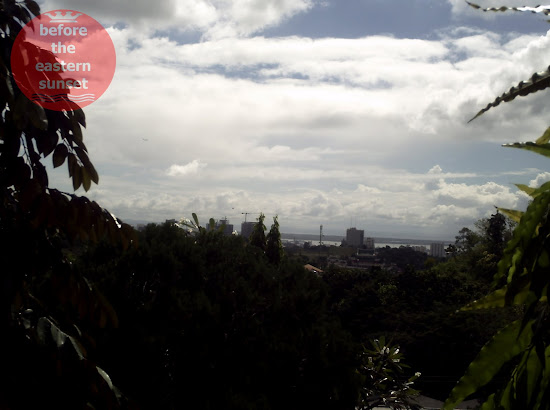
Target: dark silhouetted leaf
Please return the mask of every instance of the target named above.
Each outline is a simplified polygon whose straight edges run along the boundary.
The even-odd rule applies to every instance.
[[[73,167],[72,174],[72,178],[73,188],[75,191],[81,186],[82,182],[83,175],[82,171],[83,169],[79,164],[75,162]]]
[[[523,12],[540,13],[546,15],[550,15],[550,6],[539,6],[531,7],[527,6],[517,7],[507,7],[505,6],[484,8],[476,4],[466,1],[471,7],[481,10],[485,12],[501,12],[510,11]]]
[[[39,130],[47,130],[48,126],[48,120],[44,108],[30,101],[26,104],[29,108],[29,113],[32,124]]]
[[[73,115],[73,118],[75,118],[77,122],[81,124],[84,128],[86,128],[86,124],[85,115],[82,109],[77,109],[72,111]]]
[[[68,150],[65,144],[59,144],[56,148],[53,154],[53,159],[52,157],[54,169],[62,165],[67,157],[68,153]]]
[[[82,181],[82,185],[84,189],[86,192],[90,189],[91,185],[91,181],[92,182],[89,174],[88,173],[86,168],[84,167],[81,168]]]
[[[26,6],[34,16],[39,16],[40,14],[40,8],[38,4],[35,1],[31,0],[25,0],[25,4]]]
[[[472,121],[486,112],[491,108],[498,106],[501,102],[509,102],[519,96],[524,96],[544,89],[550,86],[550,70],[548,70],[542,72],[533,74],[531,78],[526,81],[522,81],[517,85],[498,97],[491,103],[477,113],[469,122]]]

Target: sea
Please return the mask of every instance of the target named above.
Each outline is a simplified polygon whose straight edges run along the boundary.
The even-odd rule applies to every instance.
[[[387,246],[397,248],[404,246],[426,246],[428,249],[431,243],[442,243],[447,244],[454,243],[454,240],[411,239],[403,238],[374,237],[375,247],[385,247]],[[319,245],[319,235],[309,234],[281,233],[281,238],[283,243],[294,243],[298,245],[303,245],[304,242],[311,242],[311,246]],[[346,237],[337,235],[323,235],[322,241],[325,246],[340,246],[342,241]]]

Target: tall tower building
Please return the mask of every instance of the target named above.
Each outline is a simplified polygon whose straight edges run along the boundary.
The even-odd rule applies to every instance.
[[[366,247],[369,252],[374,253],[375,249],[375,239],[371,237],[367,237],[366,239],[365,237],[365,243]]]
[[[432,257],[445,257],[444,244],[442,243],[431,243],[430,248],[430,253]]]
[[[349,247],[350,246],[359,247],[363,245],[364,237],[364,230],[359,230],[354,227],[352,228],[347,229],[346,234],[346,241]]]
[[[252,232],[255,224],[255,222],[242,222],[241,225],[241,233],[240,233],[244,238],[248,239]]]
[[[220,229],[223,225],[223,231],[224,235],[228,236],[232,235],[233,231],[233,224],[230,224],[227,218],[225,218],[216,222],[216,229]]]

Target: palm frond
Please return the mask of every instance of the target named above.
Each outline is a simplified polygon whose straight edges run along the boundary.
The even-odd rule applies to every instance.
[[[525,12],[540,13],[546,15],[550,15],[550,5],[541,5],[534,7],[525,6],[519,7],[509,7],[505,6],[484,8],[476,4],[466,1],[467,4],[476,9],[481,10],[485,12],[504,12],[508,11]]]
[[[470,118],[469,123],[490,109],[497,106],[501,103],[511,101],[519,96],[525,96],[544,89],[550,86],[550,66],[546,71],[534,73],[530,79],[526,81],[521,81],[518,85],[511,88],[481,110],[471,119]]]

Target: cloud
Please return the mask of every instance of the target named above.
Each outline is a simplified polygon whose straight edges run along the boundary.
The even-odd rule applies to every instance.
[[[443,172],[442,168],[438,165],[434,165],[428,172],[428,174],[435,175],[439,175],[443,173]]]
[[[518,199],[517,193],[512,192],[510,188],[493,182],[489,182],[479,185],[469,185],[465,183],[449,183],[445,181],[441,181],[437,190],[433,192],[439,203],[459,205],[463,207],[484,207],[489,209],[493,206],[499,206],[508,208],[512,208],[516,207]]]
[[[222,1],[215,2],[220,13],[220,19],[207,30],[206,35],[207,38],[221,38],[237,36],[246,36],[252,34],[279,23],[284,19],[288,18],[298,13],[303,12],[313,7],[313,2],[309,0],[235,0],[230,2]]]
[[[92,2],[84,0],[45,0],[41,6],[43,10],[64,9],[74,9],[85,13],[107,24],[124,24],[139,25],[141,32],[167,32],[172,30],[184,32],[196,32],[209,39],[215,38],[238,37],[247,36],[261,31],[295,15],[311,9],[314,5],[312,0],[187,0],[163,0],[155,2],[153,7],[150,1],[140,0],[136,1],[124,0],[115,1],[99,0]]]
[[[476,30],[450,30],[431,40],[401,39],[383,35],[359,38],[251,37],[265,28],[315,6],[310,1],[250,1],[245,3],[191,1],[159,3],[158,17],[148,16],[141,1],[137,3],[126,24],[108,28],[117,49],[117,72],[109,90],[98,101],[87,108],[86,142],[102,183],[88,194],[122,218],[157,220],[187,216],[193,211],[206,218],[227,216],[234,224],[242,218],[241,212],[263,212],[280,215],[281,226],[288,231],[311,231],[323,223],[327,232],[340,233],[351,217],[358,218],[369,232],[409,232],[424,236],[443,235],[451,237],[462,227],[494,211],[494,206],[521,207],[523,196],[505,181],[482,177],[476,170],[487,166],[486,174],[503,172],[489,157],[480,164],[456,147],[477,147],[480,141],[500,143],[531,139],[546,127],[546,117],[539,111],[544,102],[537,95],[499,106],[467,126],[467,120],[506,89],[538,70],[541,62],[550,58],[549,36],[512,37]],[[168,18],[168,27],[184,19],[187,12],[192,17],[182,29],[197,30],[204,36],[201,42],[178,41],[177,35],[148,31],[155,19]],[[70,190],[65,173],[52,179],[53,185]],[[513,162],[507,171],[515,175],[527,165]],[[530,170],[527,177],[537,179],[538,170]],[[185,3],[189,10],[176,9]],[[92,11],[95,3],[85,2]],[[143,31],[137,20],[145,21]],[[245,9],[232,8],[238,3]]]
[[[550,181],[550,172],[544,172],[538,174],[535,179],[531,180],[528,185],[529,187],[536,188],[540,187],[543,184],[549,181]]]
[[[179,165],[175,164],[171,165],[167,171],[166,170],[166,175],[171,176],[187,176],[197,174],[199,171],[207,166],[207,164],[203,163],[199,160],[193,160],[193,161],[184,165]]]

